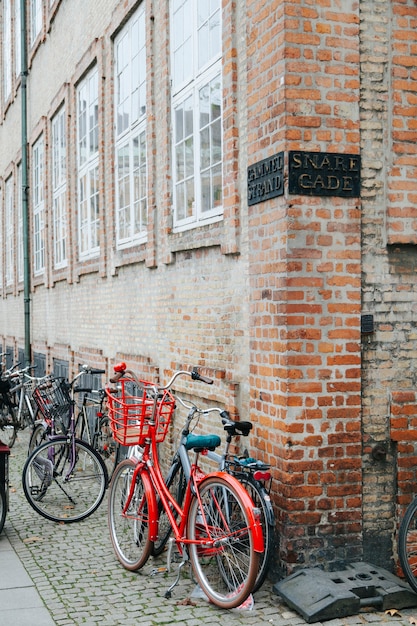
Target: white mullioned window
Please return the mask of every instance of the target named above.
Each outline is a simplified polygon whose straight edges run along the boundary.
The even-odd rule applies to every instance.
[[[171,0],[171,34],[173,135],[174,185],[174,229],[181,230],[219,219],[223,216],[222,175],[222,118],[221,45],[221,0]]]
[[[82,81],[77,90],[77,128],[78,190],[78,239],[80,260],[91,258],[99,255],[99,178],[98,121],[98,70],[94,67]]]
[[[12,58],[11,54],[12,48],[12,31],[11,8],[11,4],[10,0],[4,0],[3,7],[3,97],[6,102],[11,95],[12,63]]]
[[[32,183],[33,215],[33,245],[34,267],[34,274],[38,275],[43,273],[45,268],[45,217],[44,194],[44,140],[42,135],[33,146],[32,151]]]
[[[147,236],[147,169],[146,146],[146,29],[144,2],[130,19],[116,38],[114,43],[115,63],[115,123],[116,135],[115,139],[116,161],[116,240],[118,248],[124,248],[145,241]]]
[[[6,285],[9,286],[13,284],[14,252],[14,209],[13,186],[13,177],[11,176],[5,181],[5,275]]]
[[[52,185],[53,207],[54,267],[58,269],[67,266],[67,212],[66,207],[67,173],[66,136],[66,122],[65,109],[64,107],[52,118]]]

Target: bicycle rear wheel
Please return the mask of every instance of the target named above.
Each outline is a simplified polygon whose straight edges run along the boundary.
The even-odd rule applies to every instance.
[[[103,417],[101,418],[97,418],[96,431],[93,436],[93,447],[98,452],[105,463],[110,481],[118,460],[119,454],[119,448],[120,448],[112,436],[110,425],[108,417]]]
[[[27,459],[23,469],[22,482],[25,495],[29,503],[35,511],[47,519],[53,521],[69,523],[82,520],[91,515],[102,502],[108,483],[107,470],[100,456],[83,441],[75,439],[75,458],[73,452],[72,442],[65,437],[57,437],[38,446]]]
[[[176,456],[170,469],[167,477],[165,483],[171,494],[179,505],[181,506],[183,501],[186,489],[186,482],[179,456]],[[159,498],[158,501],[158,536],[153,545],[152,554],[155,556],[159,556],[164,550],[172,531],[171,523],[165,510]]]
[[[234,608],[241,605],[248,597],[252,591],[257,577],[259,557],[253,546],[253,531],[250,525],[248,512],[239,492],[239,485],[235,488],[231,483],[218,476],[209,476],[200,483],[198,496],[193,499],[190,506],[187,523],[187,539],[197,541],[189,545],[189,554],[195,576],[202,589],[214,605],[227,609]]]
[[[398,543],[398,553],[401,566],[405,576],[412,589],[417,593],[417,498],[414,498],[408,507],[400,525]]]
[[[48,436],[48,428],[44,422],[39,422],[33,428],[29,442],[28,451],[28,455],[32,453],[35,449],[47,440]]]
[[[2,530],[5,522],[5,521],[7,510],[7,501],[5,489],[3,485],[4,484],[0,484],[0,534]]]
[[[152,542],[150,538],[149,526],[150,522],[149,515],[149,495],[140,473],[137,477],[132,498],[127,511],[123,513],[129,494],[136,463],[130,459],[126,459],[117,466],[113,474],[109,489],[108,512],[108,520],[111,539],[116,556],[125,569],[132,571],[138,570],[147,562],[152,550]]]
[[[17,434],[18,426],[16,419],[15,410],[13,406],[7,402],[1,400],[0,413],[0,440],[6,445],[10,448],[14,445],[16,438]]]
[[[251,474],[240,474],[236,476],[241,484],[243,485],[251,497],[255,505],[260,511],[260,519],[262,527],[264,542],[264,551],[260,556],[257,576],[253,591],[256,592],[261,587],[265,580],[268,572],[272,554],[274,549],[275,533],[275,526],[273,508],[268,493],[262,484],[253,478]]]

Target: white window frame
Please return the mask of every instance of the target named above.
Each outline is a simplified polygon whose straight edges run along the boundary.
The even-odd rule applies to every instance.
[[[33,191],[32,195],[33,201],[33,249],[34,271],[35,276],[41,275],[45,269],[45,216],[44,193],[44,139],[42,134],[32,148],[32,187]]]
[[[52,161],[52,178],[53,230],[54,244],[53,248],[54,252],[54,265],[55,269],[60,269],[66,267],[68,263],[67,256],[67,209],[66,204],[67,182],[67,156],[66,133],[66,114],[65,107],[62,107],[51,120],[51,131],[52,149],[51,153]]]
[[[14,253],[14,200],[13,175],[9,176],[5,182],[5,276],[6,286],[10,287],[13,283]]]
[[[81,261],[90,259],[98,256],[100,252],[99,243],[99,228],[100,224],[99,209],[99,151],[98,146],[99,138],[98,115],[98,70],[95,66],[81,82],[77,89],[77,132],[78,194],[77,198],[78,218],[78,241],[79,257]]]
[[[43,18],[42,9],[42,0],[30,0],[30,25],[31,45],[33,45],[41,31],[42,27]]]
[[[21,5],[20,0],[15,0],[15,30],[14,34],[15,46],[15,76],[18,77],[21,73],[22,68],[21,67],[22,64],[21,61]]]
[[[16,182],[17,208],[18,221],[17,232],[17,277],[19,282],[24,281],[24,257],[23,234],[23,224],[22,179],[22,166],[20,162],[17,167]]]
[[[5,102],[11,97],[12,83],[12,31],[11,0],[4,0],[3,13],[3,97]]]
[[[142,3],[114,40],[115,90],[115,155],[116,211],[116,247],[120,249],[147,242],[147,153],[146,130],[146,32],[145,3]]]
[[[171,0],[171,66],[173,70],[172,79],[173,143],[173,197],[174,233],[221,220],[223,216],[222,182],[223,158],[223,134],[221,65],[221,0]],[[209,108],[207,113],[216,112],[216,115],[200,128],[200,124],[204,112],[200,95],[207,90],[211,93],[217,93],[218,107]],[[209,137],[208,150],[202,151],[202,135]],[[209,188],[202,183],[208,176],[210,180]],[[212,199],[207,203],[207,188]],[[185,102],[189,108],[187,117],[184,106]],[[210,158],[207,167],[207,158],[203,165],[203,156]],[[187,118],[187,132],[184,129]],[[210,33],[215,33],[214,38],[210,37]],[[213,90],[215,84],[217,89]]]

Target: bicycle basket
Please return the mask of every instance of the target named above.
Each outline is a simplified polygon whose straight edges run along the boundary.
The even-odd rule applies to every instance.
[[[115,393],[113,389],[106,388],[108,399],[108,412],[110,424],[114,439],[123,446],[143,445],[145,441],[150,435],[150,423],[154,414],[154,400],[151,395],[152,382],[140,381],[143,386],[143,393],[132,379],[123,378],[119,383],[120,387]],[[156,402],[155,413],[155,440],[159,443],[165,439],[175,406],[175,399],[169,391],[165,390],[161,393]]]
[[[33,399],[46,420],[53,420],[56,432],[61,430],[66,434],[70,424],[71,410],[70,412],[71,402],[71,397],[68,382],[63,378],[57,378],[50,376],[35,388],[33,395]]]

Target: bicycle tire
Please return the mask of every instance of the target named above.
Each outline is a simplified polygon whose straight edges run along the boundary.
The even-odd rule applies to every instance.
[[[112,436],[110,425],[108,417],[97,418],[98,422],[98,428],[93,436],[93,448],[99,453],[105,464],[107,469],[109,480],[110,481],[115,468],[118,463],[119,455],[118,445]]]
[[[136,463],[131,459],[125,459],[116,468],[109,488],[108,503],[108,523],[112,545],[117,558],[124,568],[130,571],[135,571],[141,568],[147,562],[152,550],[149,513],[151,509],[149,501],[149,492],[142,479],[142,475],[138,473],[134,492],[127,514],[122,514],[129,492]]]
[[[48,427],[42,422],[38,422],[40,423],[36,424],[32,431],[28,447],[28,456],[38,447],[47,440],[48,432]]]
[[[266,578],[268,573],[272,555],[275,548],[275,525],[273,509],[268,492],[261,483],[254,478],[251,474],[243,474],[233,474],[245,488],[251,497],[255,505],[260,511],[260,519],[262,527],[264,542],[264,551],[260,556],[257,576],[253,591],[253,593],[259,590]]]
[[[11,449],[16,441],[18,426],[18,424],[16,420],[15,409],[6,399],[2,398],[0,401],[1,404],[0,409],[0,440]]]
[[[409,584],[414,591],[417,592],[417,496],[408,506],[399,528],[398,547],[398,555],[402,570]]]
[[[188,513],[187,524],[187,539],[197,543],[189,543],[189,555],[194,574],[201,588],[212,603],[221,608],[230,609],[241,605],[251,594],[257,577],[259,557],[253,546],[253,531],[249,521],[250,517],[245,503],[240,494],[242,487],[237,480],[234,487],[231,480],[226,480],[219,475],[213,476],[209,475],[198,484],[198,495],[192,499]],[[205,548],[199,541],[203,539],[211,541],[215,538],[217,543]]]
[[[7,511],[7,501],[5,488],[3,484],[0,484],[0,533],[2,532],[5,522]]]
[[[87,417],[84,413],[82,408],[78,414],[75,423],[75,429],[76,437],[84,441],[94,448],[93,443],[89,428],[87,422],[86,424]]]
[[[174,458],[174,459],[166,479],[165,483],[173,497],[179,505],[182,505],[186,488],[186,484],[183,470],[178,454]],[[167,514],[159,498],[158,501],[158,535],[153,545],[152,552],[153,556],[158,556],[163,552],[172,532],[172,528]]]
[[[25,495],[29,503],[35,511],[50,521],[69,523],[83,520],[95,512],[103,500],[108,483],[107,470],[101,458],[87,443],[75,438],[75,467],[69,476],[72,453],[72,441],[63,436],[54,438],[37,447],[26,460],[22,475],[22,482]]]

